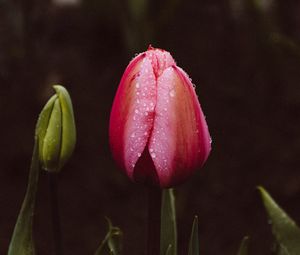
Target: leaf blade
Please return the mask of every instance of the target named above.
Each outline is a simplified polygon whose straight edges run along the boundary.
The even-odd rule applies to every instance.
[[[35,247],[33,237],[33,220],[35,204],[37,190],[38,186],[39,172],[39,167],[38,146],[39,144],[38,139],[35,139],[34,147],[29,175],[28,183],[26,193],[17,220],[9,246],[8,255],[35,255]]]
[[[248,255],[248,249],[249,241],[249,237],[247,236],[245,236],[242,241],[239,248],[238,255]]]
[[[108,231],[105,237],[99,246],[94,255],[108,255],[106,254],[115,255],[121,255],[122,249],[122,242],[123,234],[120,228],[112,225],[110,219],[106,218],[106,219],[108,223]]]
[[[258,187],[263,201],[264,206],[271,221],[273,235],[275,236],[276,240],[279,245],[279,254],[284,255],[282,254],[291,255],[296,255],[300,254],[300,230],[296,223],[289,217],[286,213],[273,199],[266,190],[262,187]]]
[[[192,227],[192,229],[189,244],[189,248],[188,255],[199,255],[199,245],[198,228],[198,217],[196,216],[195,215]]]

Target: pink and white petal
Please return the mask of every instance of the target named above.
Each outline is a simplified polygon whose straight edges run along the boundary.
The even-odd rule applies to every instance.
[[[153,124],[154,116],[154,110],[156,99],[156,82],[151,63],[145,54],[139,54],[128,66],[123,76],[113,104],[110,122],[110,141],[114,157],[130,178],[133,179],[133,171],[136,163],[143,152],[147,144]]]
[[[196,168],[202,166],[210,150],[206,144],[206,137],[203,136],[208,134],[207,126],[204,118],[199,102],[193,87],[187,76],[183,78],[184,72],[175,66],[166,69],[158,79],[157,84],[157,102],[153,129],[149,143],[149,152],[155,165],[160,182],[160,187],[169,187],[182,182],[192,174]]]
[[[183,69],[180,69],[182,68],[176,66],[174,70],[176,71],[179,77],[190,91],[191,96],[193,99],[194,107],[199,110],[196,110],[197,114],[195,115],[196,119],[197,126],[197,130],[200,143],[200,155],[201,153],[200,161],[202,162],[201,166],[204,164],[208,157],[210,153],[212,140],[209,131],[207,123],[197,96],[195,92],[195,89],[190,79]]]
[[[159,77],[165,69],[166,69],[171,66],[176,64],[174,60],[169,52],[162,49],[160,49],[156,48],[156,49],[151,48],[147,51],[145,52],[148,59],[149,58],[151,60],[153,69],[156,76],[157,77]]]

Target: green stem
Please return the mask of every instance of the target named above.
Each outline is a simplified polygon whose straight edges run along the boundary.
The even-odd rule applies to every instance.
[[[37,138],[35,139],[34,147],[33,152],[30,170],[27,189],[22,205],[13,233],[11,241],[9,246],[8,255],[35,255],[35,250],[34,243],[32,233],[33,219],[37,188],[38,184],[39,172],[38,144]]]
[[[49,173],[49,183],[50,197],[51,209],[52,217],[53,237],[55,250],[55,254],[58,255],[63,255],[62,242],[61,222],[60,219],[59,208],[57,190],[57,177],[55,173]]]
[[[148,228],[147,249],[147,255],[156,255],[160,254],[160,233],[161,213],[161,198],[162,194],[161,189],[160,189],[156,187],[148,187]]]

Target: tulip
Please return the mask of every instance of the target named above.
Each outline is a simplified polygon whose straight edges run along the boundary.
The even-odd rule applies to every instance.
[[[148,50],[138,55],[130,62],[123,75],[116,94],[111,111],[109,132],[110,136],[110,143],[113,155],[118,164],[133,181],[146,183],[164,188],[172,187],[185,181],[197,169],[203,166],[211,150],[211,141],[206,121],[202,111],[192,83],[188,76],[175,62],[169,52],[161,49],[155,49],[150,46]]]
[[[63,166],[72,154],[76,141],[76,131],[72,103],[68,91],[63,86],[55,85],[54,88],[56,92],[48,101],[41,112],[37,123],[36,132],[36,137],[38,138],[39,148],[39,155],[41,166],[46,170],[52,172],[58,172]]]

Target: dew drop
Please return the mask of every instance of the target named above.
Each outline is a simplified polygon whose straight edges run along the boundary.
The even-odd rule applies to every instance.
[[[135,113],[139,113],[139,112],[136,108]]]
[[[152,147],[151,149],[150,147],[149,152],[152,153],[153,151]]]
[[[175,90],[173,88],[169,93],[170,97],[175,97]]]
[[[132,139],[133,138],[135,137],[135,133],[133,132],[131,135]]]
[[[136,88],[139,88],[140,86],[138,82],[136,84]]]
[[[140,157],[141,155],[141,153],[138,153],[137,156]]]
[[[151,156],[152,158],[156,158],[156,154],[153,152],[152,151]]]

